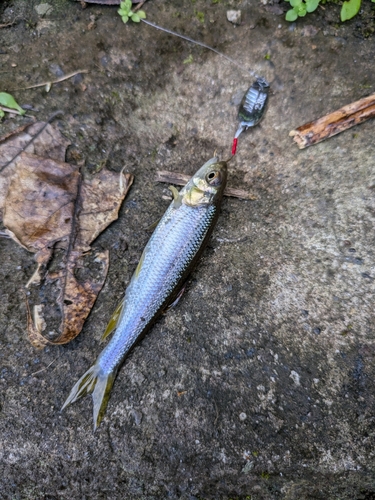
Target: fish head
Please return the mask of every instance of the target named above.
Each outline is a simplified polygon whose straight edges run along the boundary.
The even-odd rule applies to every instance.
[[[189,206],[196,207],[214,204],[219,202],[223,194],[227,179],[227,161],[219,161],[217,157],[214,157],[207,162],[201,167],[180,192],[180,198],[182,203]]]

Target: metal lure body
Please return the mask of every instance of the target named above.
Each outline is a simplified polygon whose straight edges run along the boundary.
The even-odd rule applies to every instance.
[[[159,223],[145,248],[122,301],[115,311],[102,338],[106,338],[115,329],[113,337],[98,357],[96,362],[81,378],[74,386],[63,407],[64,408],[87,393],[92,393],[94,408],[94,428],[99,424],[105,411],[112,386],[118,371],[126,356],[137,341],[144,336],[158,316],[175,300],[193,266],[196,262],[210,235],[216,221],[227,177],[227,163],[214,158],[201,167],[180,192],[171,187],[174,199]]]
[[[258,78],[249,88],[244,95],[240,105],[238,115],[239,125],[234,137],[232,150],[232,154],[235,154],[239,135],[245,130],[258,124],[264,113],[268,97],[269,89],[269,83],[263,78]]]

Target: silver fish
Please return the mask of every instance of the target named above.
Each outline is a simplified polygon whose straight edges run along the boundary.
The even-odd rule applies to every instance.
[[[174,199],[159,223],[145,248],[122,301],[114,312],[103,336],[104,339],[115,330],[113,337],[98,357],[94,364],[75,384],[63,406],[63,409],[86,394],[92,394],[93,406],[94,430],[98,426],[104,414],[116,375],[126,356],[138,340],[143,337],[160,314],[177,299],[190,271],[199,258],[201,252],[211,233],[217,219],[220,205],[227,178],[227,163],[214,157],[201,167],[179,193],[176,188],[171,187]]]

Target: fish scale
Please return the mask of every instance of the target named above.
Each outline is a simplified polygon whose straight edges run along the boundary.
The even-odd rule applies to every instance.
[[[159,223],[144,250],[139,263],[133,275],[122,302],[116,309],[111,318],[103,337],[104,338],[115,330],[113,337],[98,357],[96,361],[75,384],[63,406],[64,408],[88,393],[92,393],[93,405],[94,429],[99,424],[104,414],[116,375],[127,354],[135,344],[148,330],[157,317],[176,299],[190,271],[196,262],[210,235],[216,221],[220,204],[227,179],[227,163],[214,158],[204,164],[179,193],[175,188],[171,188],[174,199]]]
[[[114,369],[122,360],[127,351],[131,348],[144,328],[145,323],[148,323],[165,303],[173,290],[180,281],[194,256],[197,253],[215,215],[216,210],[214,206],[194,208],[183,205],[176,210],[172,205],[161,220],[157,229],[148,243],[144,251],[145,256],[138,276],[132,280],[126,291],[124,307],[118,322],[116,332],[111,341],[98,357],[98,362],[105,371]]]

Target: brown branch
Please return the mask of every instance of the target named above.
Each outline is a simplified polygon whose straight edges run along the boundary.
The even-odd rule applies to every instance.
[[[300,149],[302,149],[331,137],[342,132],[371,118],[375,117],[375,94],[371,95],[343,107],[329,114],[314,121],[305,124],[294,130],[290,131],[289,135],[294,139]]]
[[[181,186],[185,185],[189,180],[190,176],[185,174],[166,171],[156,171],[156,182],[168,183]],[[238,189],[232,188],[227,187],[224,192],[224,196],[234,197],[242,199],[253,200],[257,199],[257,197],[247,191]]]

